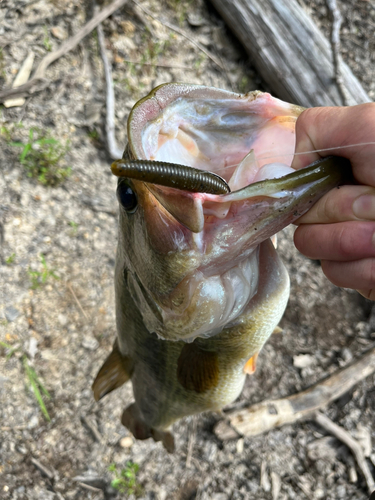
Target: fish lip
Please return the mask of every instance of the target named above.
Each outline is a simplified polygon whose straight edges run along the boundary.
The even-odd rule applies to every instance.
[[[328,178],[330,184],[334,185],[339,183],[345,179],[350,177],[351,167],[349,160],[341,157],[328,156],[317,160],[305,167],[278,178],[259,181],[233,192],[220,195],[215,195],[205,194],[204,199],[208,201],[224,202],[239,201],[261,196],[268,197],[273,197],[278,194],[283,193],[287,196],[291,194],[299,188],[310,184],[317,181],[321,184]]]
[[[226,98],[240,98],[244,96],[227,90],[195,84],[189,84],[181,82],[174,82],[162,84],[155,88],[146,96],[138,101],[133,107],[129,115],[127,127],[130,151],[134,158],[147,159],[144,154],[141,148],[136,146],[141,143],[141,136],[144,126],[151,120],[157,117],[160,112],[176,99],[188,95],[192,97],[197,90],[200,94],[200,98],[203,94],[214,94],[217,98],[221,97]],[[254,98],[263,92],[253,91]],[[146,110],[142,106],[147,103]]]

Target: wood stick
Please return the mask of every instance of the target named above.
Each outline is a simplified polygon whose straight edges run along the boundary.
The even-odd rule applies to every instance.
[[[32,457],[31,459],[31,463],[43,474],[49,479],[51,480],[54,479],[55,475],[55,472],[53,472],[36,459]]]
[[[96,441],[100,443],[102,441],[102,437],[97,428],[95,424],[89,418],[84,415],[81,415],[81,420],[91,432],[92,435]]]
[[[291,424],[304,419],[311,418],[316,411],[323,408],[350,390],[358,383],[375,372],[375,347],[367,352],[358,359],[348,366],[339,370],[329,377],[321,381],[304,391],[285,398],[274,400],[266,400],[258,404],[228,414],[227,419],[228,425],[223,425],[223,422],[218,422],[213,430],[220,439],[230,439],[239,435],[254,436],[286,424]]]
[[[315,420],[319,425],[346,445],[352,452],[362,473],[365,478],[369,493],[371,494],[375,489],[375,483],[371,473],[362,449],[359,443],[354,439],[350,435],[347,431],[330,420],[327,416],[320,412],[315,413]]]
[[[340,30],[342,22],[342,17],[340,11],[337,6],[336,0],[326,0],[327,7],[330,12],[332,20],[330,43],[331,41],[331,44],[333,61],[334,77],[342,98],[344,105],[348,105],[350,101],[350,97],[349,96],[342,77],[340,61]]]
[[[106,7],[96,15],[87,23],[76,34],[61,45],[60,48],[44,57],[40,62],[31,80],[21,86],[11,89],[7,89],[0,92],[0,103],[11,97],[28,96],[45,89],[49,85],[49,81],[45,79],[45,72],[49,65],[76,47],[81,40],[85,37],[103,21],[117,10],[128,2],[128,0],[114,0],[111,4]]]
[[[70,284],[71,283],[67,283],[68,288],[77,304],[80,310],[87,321],[91,320],[90,319],[84,310],[72,287]]]
[[[112,75],[110,64],[106,52],[105,41],[102,27],[100,23],[97,28],[98,40],[99,46],[104,68],[106,87],[106,131],[108,152],[111,158],[115,160],[122,158],[123,150],[118,147],[115,137],[115,99]]]

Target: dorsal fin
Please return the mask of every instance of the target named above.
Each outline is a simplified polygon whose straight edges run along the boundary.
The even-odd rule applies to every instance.
[[[113,350],[107,358],[98,373],[92,386],[95,400],[98,401],[107,394],[121,386],[130,379],[132,373],[133,365],[131,359],[121,354],[119,350],[117,340],[116,340],[113,346]]]

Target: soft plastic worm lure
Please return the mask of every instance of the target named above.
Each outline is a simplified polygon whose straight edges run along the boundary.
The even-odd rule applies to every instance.
[[[215,173],[201,170],[191,167],[172,163],[147,160],[127,160],[121,159],[112,163],[111,168],[113,174],[119,177],[125,177],[131,179],[136,179],[142,181],[192,192],[215,194],[226,194],[230,192],[230,188],[225,180]]]

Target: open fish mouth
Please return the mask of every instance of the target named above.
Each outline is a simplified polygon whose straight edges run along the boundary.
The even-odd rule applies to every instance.
[[[291,167],[295,145],[295,122],[303,109],[258,92],[241,95],[213,88],[173,83],[160,86],[135,105],[128,119],[128,145],[123,158],[112,165],[112,171],[124,179],[136,193],[141,207],[142,220],[135,214],[122,222],[130,229],[138,219],[140,231],[135,232],[138,247],[130,250],[128,283],[148,329],[167,339],[187,340],[215,335],[246,311],[257,292],[260,273],[259,264],[259,245],[303,214],[327,191],[344,182],[351,167],[345,159],[332,157],[323,159],[304,169],[295,172]],[[144,264],[143,246],[156,269],[154,275]],[[222,191],[204,189],[212,180],[212,173]],[[194,185],[201,174],[202,183]],[[168,274],[165,265],[166,259],[169,263]]]
[[[264,178],[279,177],[291,172],[290,167],[295,145],[294,124],[303,108],[285,103],[269,95],[258,92],[241,95],[217,89],[183,84],[167,84],[157,88],[135,106],[130,116],[129,123],[137,123],[137,127],[130,127],[129,132],[130,146],[135,158],[169,162],[188,166],[215,173],[224,178],[231,190],[235,191]],[[273,161],[261,158],[266,153]]]
[[[281,101],[267,94],[256,91],[243,95],[208,87],[173,83],[159,86],[135,105],[129,117],[128,128],[129,143],[123,159],[113,163],[112,170],[115,175],[145,181],[156,198],[181,223],[195,233],[203,230],[205,216],[212,215],[221,219],[226,217],[233,201],[243,201],[252,197],[264,196],[272,198],[308,199],[310,205],[316,185],[321,191],[327,183],[331,187],[342,178],[342,170],[348,171],[348,162],[343,159],[323,159],[306,169],[301,175],[291,167],[295,146],[295,123],[303,108]],[[174,200],[176,196],[185,202],[178,207]],[[283,178],[278,183],[268,181]],[[199,193],[204,196],[194,196],[190,193]],[[175,193],[175,188],[186,193]],[[250,189],[251,184],[257,185]]]

